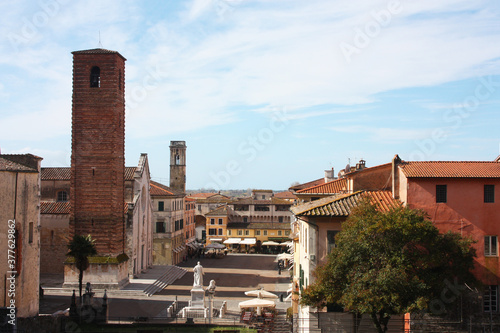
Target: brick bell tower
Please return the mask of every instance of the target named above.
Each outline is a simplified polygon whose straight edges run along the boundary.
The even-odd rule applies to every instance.
[[[187,147],[185,141],[170,141],[170,187],[183,193],[185,193],[186,177],[186,149]]]
[[[106,268],[109,273],[117,269],[116,281],[100,281],[113,284],[123,282],[120,262],[126,261],[125,250],[124,178],[125,166],[124,146],[125,132],[125,98],[124,93],[125,59],[119,52],[102,49],[92,49],[73,52],[72,141],[71,172],[71,183],[70,200],[71,204],[70,223],[70,238],[75,234],[85,235],[90,234],[95,241],[98,257],[110,257],[113,264],[119,265]],[[99,282],[89,276],[91,283]],[[92,274],[91,266],[88,274]]]

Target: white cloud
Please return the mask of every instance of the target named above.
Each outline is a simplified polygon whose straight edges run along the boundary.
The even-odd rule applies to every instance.
[[[46,24],[39,27],[34,37],[20,47],[22,52],[12,52],[12,45],[7,39],[0,43],[0,69],[4,74],[0,81],[0,96],[8,97],[0,116],[0,140],[44,140],[68,134],[70,129],[71,101],[71,51],[97,47],[99,30],[104,48],[117,50],[126,57],[127,137],[162,136],[241,122],[238,110],[253,111],[260,116],[273,109],[286,109],[290,120],[326,117],[337,120],[335,115],[368,110],[379,93],[414,87],[427,87],[488,74],[500,74],[500,50],[497,46],[500,34],[498,5],[493,1],[443,0],[401,1],[401,10],[362,47],[355,45],[357,34],[376,22],[373,14],[388,10],[389,0],[335,1],[278,1],[194,0],[174,9],[132,1],[96,1],[64,2]],[[353,133],[365,133],[376,142],[387,142],[396,136],[399,140],[416,140],[426,136],[419,130],[402,130],[396,127],[375,129],[367,118],[359,119],[359,127],[341,127],[338,120],[335,130]],[[2,35],[23,30],[24,18],[29,20],[40,10],[40,5],[12,2],[0,4],[4,17],[0,25]],[[348,62],[341,48],[342,43],[354,44],[358,49]],[[449,96],[437,104],[432,97],[427,102],[427,107],[437,109],[453,104]]]
[[[330,127],[332,131],[351,134],[351,137],[357,137],[374,142],[391,143],[418,140],[430,137],[433,129],[417,129],[401,128],[379,127],[360,125],[352,125],[354,126]]]
[[[464,19],[463,11],[481,9],[482,4],[450,0],[443,4],[426,1],[415,4],[403,1],[401,13],[393,17],[390,24],[371,40],[367,48],[361,48],[348,64],[339,46],[343,42],[352,42],[356,36],[356,27],[361,28],[373,19],[370,12],[384,10],[387,6],[387,1],[367,2],[365,8],[352,4],[339,11],[336,3],[296,3],[287,10],[270,5],[267,9],[237,6],[221,27],[217,22],[204,26],[202,33],[188,43],[178,41],[193,36],[189,26],[179,30],[167,23],[164,44],[147,55],[150,60],[160,62],[168,67],[168,77],[161,86],[162,96],[154,96],[163,110],[174,104],[176,109],[189,110],[202,119],[207,115],[218,115],[235,105],[266,105],[282,107],[313,106],[326,104],[345,105],[370,103],[376,93],[409,87],[434,85],[484,74],[481,64],[499,56],[500,52],[494,41],[500,33],[494,30],[485,35],[485,27],[493,22],[494,16],[482,10],[468,14],[469,21]],[[208,9],[209,1],[196,1],[192,7],[193,19]],[[500,73],[499,66],[494,63],[486,70]],[[154,107],[155,103],[149,103],[148,108]],[[347,28],[345,22],[352,22]]]

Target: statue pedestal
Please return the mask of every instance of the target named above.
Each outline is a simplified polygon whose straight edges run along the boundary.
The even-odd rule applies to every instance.
[[[191,291],[191,302],[190,307],[200,308],[204,308],[205,306],[205,291],[202,287],[196,286]]]

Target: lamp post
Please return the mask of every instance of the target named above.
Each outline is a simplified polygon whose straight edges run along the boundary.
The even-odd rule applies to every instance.
[[[215,282],[214,280],[211,280],[209,285],[206,290],[207,290],[209,297],[209,324],[213,323],[212,322],[213,310],[212,311],[213,301],[213,295],[214,297],[216,287]]]

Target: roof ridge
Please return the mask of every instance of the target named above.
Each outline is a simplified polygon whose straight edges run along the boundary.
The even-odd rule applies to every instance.
[[[295,193],[302,193],[303,191],[312,190],[316,188],[322,187],[335,182],[341,181],[343,180],[344,181],[348,180],[345,178],[338,178],[331,181],[321,184],[310,187],[299,190]]]

